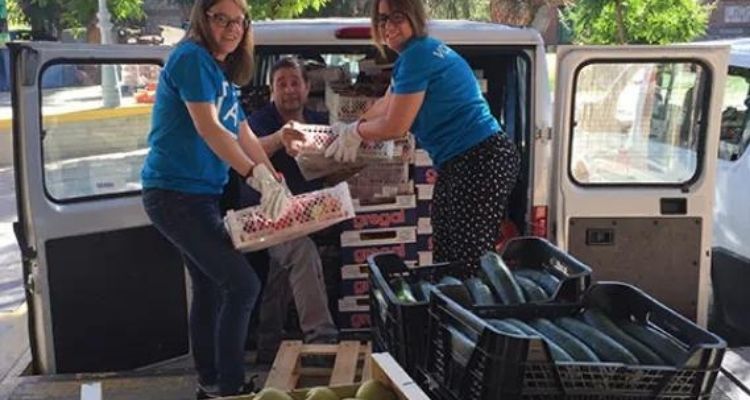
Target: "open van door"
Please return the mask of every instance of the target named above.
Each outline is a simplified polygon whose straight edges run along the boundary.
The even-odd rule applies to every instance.
[[[553,178],[552,232],[556,242],[592,268],[594,279],[625,281],[636,285],[686,316],[705,326],[707,319],[712,235],[712,213],[721,106],[727,67],[728,47],[682,45],[678,46],[560,47],[557,54],[557,81],[554,125],[556,142]]]
[[[34,372],[40,374],[109,371],[137,368],[171,359],[188,353],[186,289],[181,256],[151,225],[142,207],[140,192],[140,169],[147,150],[146,138],[149,130],[153,90],[169,48],[126,45],[107,46],[34,42],[9,44],[11,55],[14,160],[18,217],[14,227],[22,251],[24,279],[29,312],[29,330]]]

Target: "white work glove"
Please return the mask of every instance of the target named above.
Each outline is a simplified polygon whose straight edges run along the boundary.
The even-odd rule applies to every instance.
[[[279,179],[271,172],[265,164],[258,164],[253,167],[252,175],[246,179],[246,183],[261,194],[260,204],[261,210],[266,216],[272,220],[277,220],[284,212],[290,203],[291,194],[283,181],[283,178]]]
[[[331,127],[333,134],[337,136],[332,143],[325,149],[325,157],[332,157],[339,162],[352,162],[356,161],[357,156],[362,139],[357,130],[358,121],[351,123],[344,123],[340,122],[334,123]]]

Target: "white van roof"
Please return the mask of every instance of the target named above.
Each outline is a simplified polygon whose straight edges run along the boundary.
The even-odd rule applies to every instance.
[[[695,42],[701,44],[706,44],[729,45],[730,49],[729,66],[735,66],[747,68],[750,68],[750,38],[737,38],[733,39],[727,39],[699,42]]]
[[[328,45],[340,43],[353,44],[371,44],[370,39],[337,39],[335,34],[338,29],[359,27],[366,28],[370,26],[370,19],[360,18],[324,18],[322,19],[305,19],[262,21],[253,21],[254,38],[257,45]],[[543,41],[537,31],[529,28],[513,27],[505,25],[462,20],[431,20],[428,25],[428,30],[431,35],[451,44],[493,44],[516,45],[542,45]]]

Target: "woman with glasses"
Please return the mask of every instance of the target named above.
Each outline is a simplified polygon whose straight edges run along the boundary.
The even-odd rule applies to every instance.
[[[439,40],[428,36],[426,14],[421,0],[374,0],[371,18],[374,43],[383,52],[383,44],[398,53],[388,92],[354,123],[333,125],[333,131],[339,135],[325,152],[340,161],[354,161],[361,140],[385,140],[397,138],[411,130],[421,147],[427,151],[440,172],[434,189],[431,220],[433,231],[434,257],[436,261],[473,261],[494,248],[510,194],[515,184],[519,170],[520,158],[514,144],[502,131],[483,96],[471,68],[463,58]]]
[[[256,137],[249,127],[236,94],[236,85],[245,84],[251,78],[253,44],[246,0],[196,0],[191,14],[189,31],[170,54],[160,75],[148,141],[151,148],[142,169],[143,199],[145,209],[154,226],[181,251],[192,282],[192,300],[189,322],[192,352],[198,377],[198,399],[247,393],[254,388],[245,383],[244,348],[250,316],[260,290],[259,279],[243,255],[234,248],[224,228],[219,203],[230,166],[244,177],[248,183],[261,193],[261,207],[272,217],[277,216],[285,206],[288,193]]]

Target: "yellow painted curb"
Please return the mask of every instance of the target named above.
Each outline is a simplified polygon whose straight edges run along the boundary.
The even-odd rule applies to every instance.
[[[147,105],[141,105],[116,108],[104,108],[79,111],[47,116],[43,118],[45,123],[69,123],[91,121],[114,118],[122,118],[147,114],[151,112],[153,105],[149,104]],[[0,120],[0,134],[5,133],[11,133],[12,119],[4,119]]]

